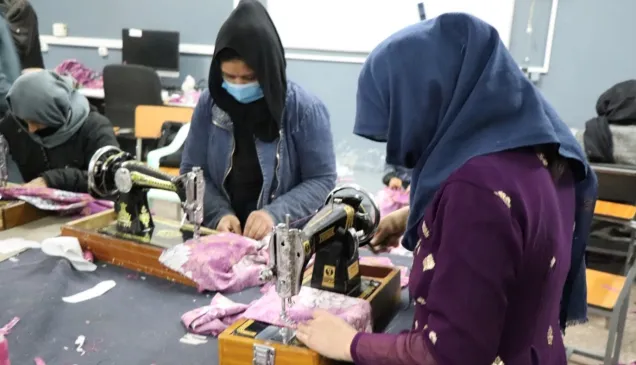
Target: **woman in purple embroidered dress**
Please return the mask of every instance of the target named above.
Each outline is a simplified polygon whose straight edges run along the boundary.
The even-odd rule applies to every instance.
[[[395,243],[404,232],[404,246],[415,251],[409,290],[415,302],[415,316],[411,329],[400,334],[359,333],[326,312],[315,312],[314,319],[298,327],[297,337],[311,348],[328,357],[363,364],[419,364],[486,365],[496,363],[511,365],[568,363],[561,333],[567,321],[585,321],[585,285],[583,253],[595,200],[596,180],[571,132],[537,90],[522,74],[493,27],[467,14],[448,14],[405,28],[379,45],[370,55],[360,74],[355,133],[372,140],[387,142],[387,163],[413,168],[410,206],[385,217],[372,244],[378,250]]]

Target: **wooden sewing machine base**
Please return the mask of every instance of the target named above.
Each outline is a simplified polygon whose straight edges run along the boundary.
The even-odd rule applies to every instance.
[[[323,357],[304,346],[294,336],[289,344],[285,344],[280,340],[279,327],[252,320],[240,319],[218,336],[219,365],[245,365],[249,364],[266,365],[333,365],[339,363]],[[400,306],[401,298],[400,271],[396,268],[360,265],[360,271],[362,276],[363,286],[360,297],[371,303],[374,331],[379,331],[386,327]],[[307,283],[311,275],[311,267],[306,272],[304,283]]]
[[[18,201],[9,200],[5,201],[0,201],[0,231],[5,230],[26,224],[42,218],[50,214],[45,211],[39,209],[34,206],[23,201]]]
[[[116,217],[114,210],[108,210],[97,214],[76,220],[66,224],[61,229],[61,234],[78,238],[82,249],[90,251],[96,259],[133,270],[190,286],[197,286],[194,282],[182,275],[166,267],[159,262],[159,258],[164,249],[170,248],[191,238],[192,226],[187,225],[181,230],[179,222],[152,216],[155,226],[153,233],[142,237],[135,236],[118,232],[115,225]],[[214,234],[213,230],[201,227],[201,235]]]

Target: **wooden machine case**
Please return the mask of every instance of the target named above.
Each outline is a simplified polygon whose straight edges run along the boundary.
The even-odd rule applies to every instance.
[[[26,224],[44,217],[49,214],[45,211],[41,210],[32,205],[22,201],[0,201],[0,231],[5,230]]]
[[[152,234],[142,238],[132,236],[109,234],[103,231],[115,232],[116,215],[113,209],[76,220],[62,226],[61,231],[62,235],[76,237],[79,241],[82,249],[90,251],[96,259],[133,270],[190,286],[197,286],[194,282],[182,275],[166,267],[159,262],[159,258],[164,249],[172,247],[185,241],[181,236],[180,223],[175,221],[153,217],[155,228]],[[210,234],[215,232],[201,226],[201,234]]]
[[[244,365],[248,364],[279,365],[332,365],[340,363],[321,356],[315,352],[305,347],[294,338],[292,344],[286,345],[280,342],[257,339],[266,331],[271,330],[270,326],[261,322],[245,319],[240,319],[219,335],[218,341],[219,365]],[[380,331],[387,326],[400,306],[401,298],[400,272],[398,268],[360,265],[360,270],[363,280],[367,282],[372,281],[380,284],[372,290],[363,290],[360,297],[369,301],[371,305],[374,331]],[[305,273],[304,283],[308,285],[313,267],[309,267]]]

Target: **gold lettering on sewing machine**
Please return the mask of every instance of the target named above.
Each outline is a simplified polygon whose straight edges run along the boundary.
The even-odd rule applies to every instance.
[[[331,227],[323,232],[319,235],[319,243],[325,242],[325,241],[329,239],[335,235],[335,227]]]
[[[311,254],[311,246],[309,241],[307,240],[303,242],[303,246],[306,257],[307,256]]]
[[[127,210],[127,204],[120,201],[119,205],[119,209],[117,217],[118,222],[123,226],[126,227],[130,227],[132,223],[131,220],[131,215]]]
[[[359,261],[355,261],[355,262],[351,264],[348,268],[348,276],[350,280],[359,274]]]
[[[342,208],[344,208],[346,215],[345,229],[347,229],[347,230],[353,226],[355,214],[355,211],[353,207],[349,205],[346,205]]]
[[[323,269],[323,271],[322,286],[328,288],[334,288],[335,284],[335,266],[329,265],[325,265]]]
[[[149,224],[151,220],[151,218],[150,214],[148,210],[145,206],[142,206],[142,207],[140,210],[139,218],[141,223],[145,226],[143,227],[148,227]]]

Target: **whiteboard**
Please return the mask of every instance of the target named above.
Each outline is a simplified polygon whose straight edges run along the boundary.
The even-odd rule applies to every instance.
[[[369,53],[382,41],[400,29],[419,21],[418,3],[423,1],[411,0],[268,0],[267,4],[270,15],[276,26],[285,48],[318,51],[323,51]],[[426,15],[430,18],[446,12],[460,11],[472,14],[490,23],[498,29],[505,44],[509,44],[514,8],[514,0],[424,0]]]

